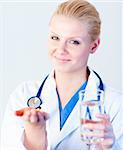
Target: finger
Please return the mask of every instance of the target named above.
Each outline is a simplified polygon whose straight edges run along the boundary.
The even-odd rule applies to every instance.
[[[102,147],[104,147],[105,150],[107,147],[107,149],[112,148],[113,144],[114,144],[115,140],[114,138],[106,138],[108,139],[104,139],[101,143]]]
[[[45,121],[49,118],[49,114],[45,112],[38,112],[39,120],[44,120],[42,121],[46,120]]]
[[[30,110],[26,110],[28,111],[25,111],[23,116],[22,117],[24,121],[29,122],[30,121],[30,117],[31,113]]]
[[[110,116],[107,114],[96,114],[96,117],[101,119],[102,120],[108,121],[109,123],[110,119]]]
[[[30,113],[31,113],[30,117],[30,121],[31,123],[35,123],[39,122],[39,119],[36,109],[31,109]]]
[[[96,130],[97,131],[93,130],[95,131],[90,131],[84,132],[84,136],[91,137],[103,138],[104,139],[113,138],[114,137],[112,132],[107,132]]]
[[[21,117],[23,117],[23,120],[31,123],[35,123],[41,121],[39,120],[43,121],[41,120],[47,120],[49,117],[48,113],[42,111],[42,109],[35,109],[30,107],[26,107],[28,108],[25,108],[15,111],[15,115]]]
[[[43,112],[44,119],[47,120],[49,119],[49,114],[45,112]]]
[[[113,130],[112,126],[110,122],[107,123],[101,122],[97,123],[94,124],[92,123],[83,124],[83,126],[85,129],[94,130],[102,130],[106,132],[111,131]]]
[[[31,111],[30,121],[31,123],[35,123],[42,122],[43,123],[48,119],[49,115],[45,112],[41,111],[43,110],[37,109],[31,109],[30,113]]]
[[[39,117],[42,116],[43,116],[45,121],[46,120],[49,118],[49,114],[44,111],[41,109],[36,109],[38,112]]]

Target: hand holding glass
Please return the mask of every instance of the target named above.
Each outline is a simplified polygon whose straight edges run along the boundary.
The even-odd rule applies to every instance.
[[[79,92],[80,108],[80,129],[81,139],[82,141],[88,143],[86,144],[97,143],[102,139],[100,139],[97,137],[85,136],[85,133],[94,132],[100,132],[96,130],[93,130],[85,129],[83,125],[86,124],[90,123],[94,124],[99,123],[100,119],[96,117],[96,114],[104,114],[104,105],[103,107],[104,99],[104,91],[100,90],[99,91],[98,89],[96,93],[92,91],[89,91],[83,90]]]

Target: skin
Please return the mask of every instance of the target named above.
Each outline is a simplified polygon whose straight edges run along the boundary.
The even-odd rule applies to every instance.
[[[96,50],[98,43],[96,43],[99,39],[97,41],[96,40],[94,45],[93,41],[91,44],[91,39],[89,39],[86,27],[86,24],[83,24],[80,22],[71,18],[69,18],[62,16],[57,16],[53,17],[51,22],[50,25],[49,39],[48,42],[49,56],[54,66],[55,70],[56,71],[64,73],[68,73],[68,75],[72,73],[77,74],[75,73],[80,72],[85,69],[87,65],[87,61],[90,53],[92,53]],[[96,45],[95,50],[94,47],[95,43]],[[92,48],[93,46],[93,50]]]
[[[22,118],[25,122],[24,139],[24,146],[25,146],[27,150],[46,150],[47,148],[48,141],[47,141],[46,124],[46,120],[48,119],[48,115],[45,111],[44,113],[41,109],[40,111],[32,108],[26,108],[22,117]]]
[[[98,37],[95,41],[91,41],[88,34],[87,24],[83,22],[81,22],[75,19],[66,17],[64,16],[59,16],[55,15],[52,19],[50,23],[50,28],[48,42],[49,56],[54,67],[55,73],[55,77],[57,88],[60,98],[62,106],[63,107],[67,104],[69,100],[80,86],[88,79],[87,68],[87,64],[89,55],[94,53],[98,47],[100,42],[100,40]],[[34,109],[27,109],[23,116],[23,119],[25,122],[24,143],[25,147],[29,150],[45,150],[47,146],[46,125],[47,115],[44,111],[39,112]],[[93,124],[89,123],[85,125],[85,128],[93,130],[99,130],[99,133],[95,134],[94,132],[90,132],[88,136],[94,136],[103,138],[105,140],[95,145],[101,150],[109,150],[112,146],[114,142],[115,138],[113,131],[113,129],[108,115],[103,115],[99,114],[96,116],[102,120],[97,124]],[[32,149],[29,147],[33,147]],[[34,146],[37,145],[37,147]]]
[[[92,137],[97,137],[102,139],[102,141],[98,143],[92,143],[95,144],[95,147],[101,150],[108,150],[112,149],[113,143],[114,145],[115,137],[113,131],[113,130],[110,120],[109,115],[105,114],[98,114],[95,116],[101,120],[99,123],[93,124],[90,123],[83,125],[85,129],[90,129],[91,131],[90,133],[86,133],[85,136]],[[98,131],[100,132],[94,132],[94,130]]]

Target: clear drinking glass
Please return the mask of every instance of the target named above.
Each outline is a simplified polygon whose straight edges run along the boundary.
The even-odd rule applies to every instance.
[[[104,114],[104,91],[100,90],[96,90],[98,91],[96,93],[92,91],[89,91],[83,90],[79,92],[80,108],[80,129],[81,139],[82,141],[88,143],[86,144],[97,143],[102,139],[100,139],[96,137],[89,137],[85,136],[86,131],[87,132],[91,132],[91,130],[85,129],[83,126],[84,124],[91,123],[95,124],[99,122],[100,121],[102,121],[98,119],[100,118],[96,118],[96,114]],[[93,132],[100,132],[95,130],[94,130]]]

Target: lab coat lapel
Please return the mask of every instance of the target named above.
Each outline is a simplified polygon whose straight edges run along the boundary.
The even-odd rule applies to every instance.
[[[79,126],[80,120],[80,118],[79,115],[80,117],[79,112],[79,101],[78,101],[73,110],[66,121],[61,131],[60,132],[58,139],[56,141],[55,145],[57,145],[59,143],[66,137],[71,133],[76,130]]]
[[[50,116],[49,115],[49,120],[46,122],[48,122],[47,125],[49,131],[48,134],[50,135],[48,135],[50,142],[53,148],[55,146],[55,142],[59,136],[60,132],[60,117],[59,112],[58,97],[56,91],[56,84],[52,76],[50,74],[43,88],[42,95],[45,102],[44,104],[45,106],[44,105],[45,110],[44,111],[48,112]]]

